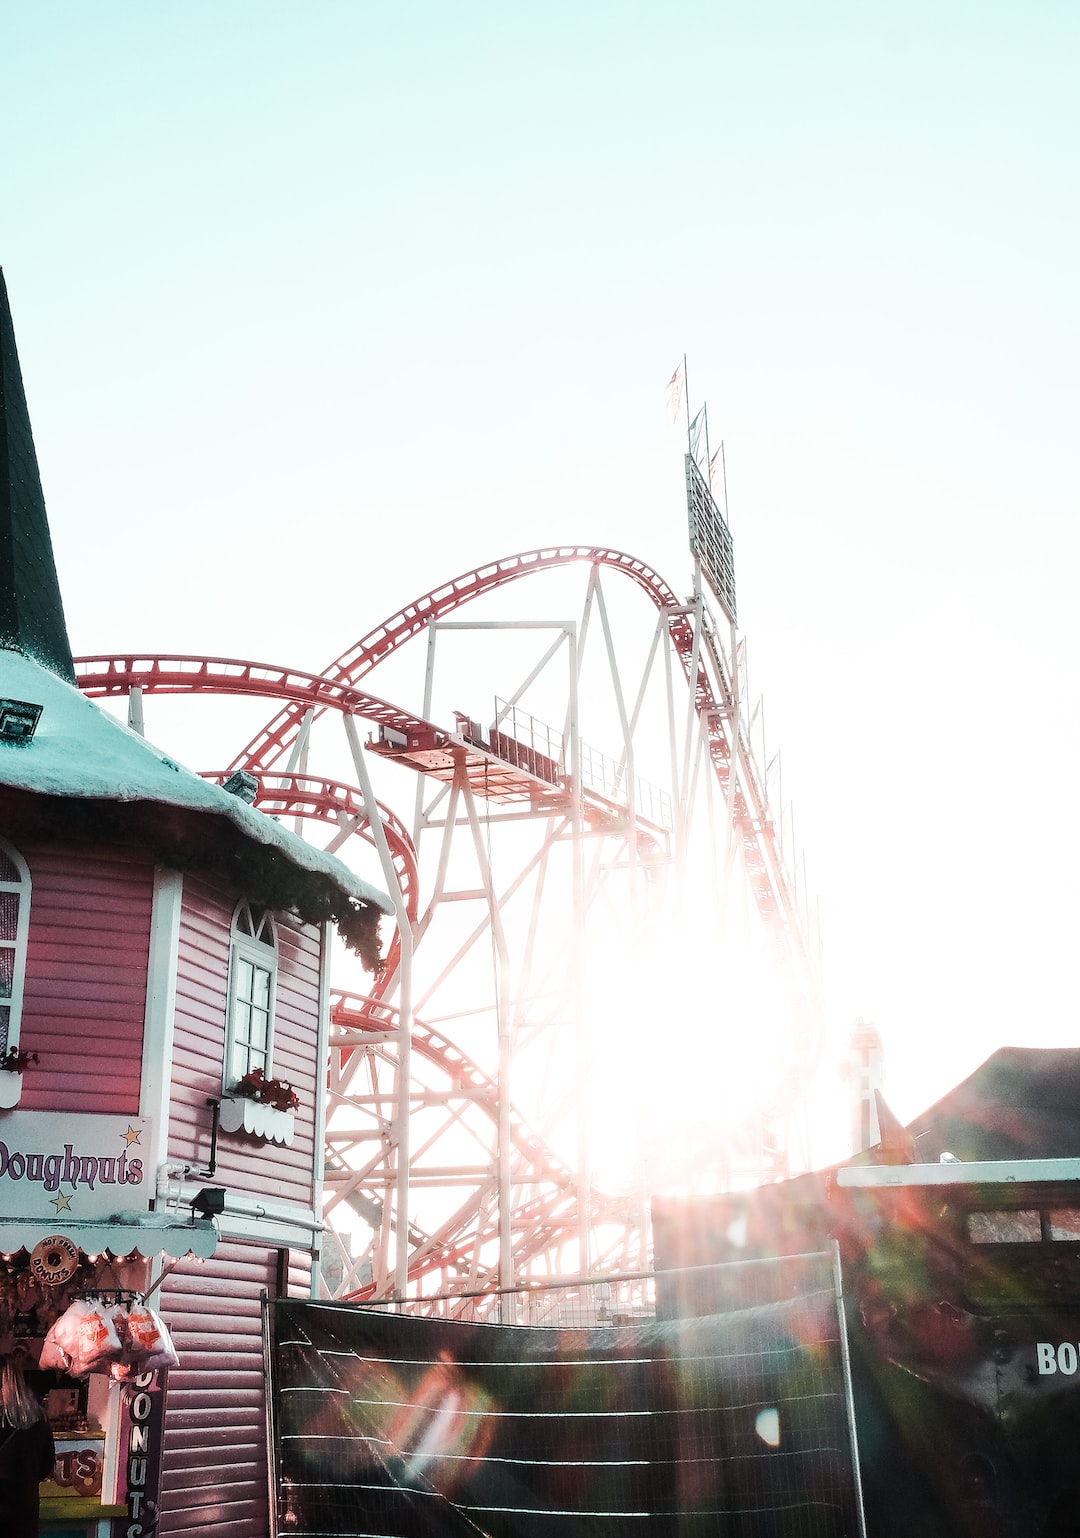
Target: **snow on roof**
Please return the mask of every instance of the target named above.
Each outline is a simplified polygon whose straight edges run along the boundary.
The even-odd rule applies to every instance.
[[[117,802],[156,802],[173,807],[223,816],[251,840],[279,851],[300,868],[323,876],[351,897],[391,914],[394,905],[385,894],[359,878],[340,860],[313,847],[267,815],[173,761],[45,667],[15,651],[0,649],[0,695],[43,707],[32,742],[21,744],[0,742],[0,785],[46,795]]]

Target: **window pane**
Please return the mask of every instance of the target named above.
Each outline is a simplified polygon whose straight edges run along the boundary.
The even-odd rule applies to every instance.
[[[236,934],[253,938],[269,946],[274,947],[274,934],[269,910],[245,903],[236,911],[233,927]]]
[[[1080,1241],[1080,1209],[1072,1208],[1068,1209],[1056,1209],[1048,1213],[1049,1227],[1049,1237],[1053,1240]]]
[[[267,1054],[260,1046],[236,1041],[230,1054],[231,1074],[230,1082],[234,1082],[256,1068],[261,1068],[265,1073],[267,1066]]]
[[[19,894],[0,890],[0,940],[14,941],[16,939],[19,904]]]
[[[0,946],[0,997],[7,999],[11,997],[13,987],[15,964],[15,953],[14,948],[6,946]]]
[[[253,963],[243,958],[239,958],[237,966],[237,997],[249,1001],[252,997],[254,970]]]
[[[269,1012],[252,1009],[250,1017],[250,1027],[249,1040],[253,1047],[257,1047],[265,1053],[269,1038]]]
[[[974,1244],[1037,1242],[1041,1241],[1041,1224],[1039,1210],[1019,1210],[1015,1211],[987,1211],[970,1213],[967,1220],[969,1237]]]
[[[250,1005],[239,999],[234,1006],[233,1019],[233,1035],[237,1041],[246,1044],[250,1039],[250,1028],[251,1014]]]
[[[267,969],[258,967],[254,969],[252,1001],[256,1006],[264,1010],[269,1011],[271,975]]]
[[[14,863],[4,851],[0,849],[0,881],[18,884],[22,881],[19,872]]]

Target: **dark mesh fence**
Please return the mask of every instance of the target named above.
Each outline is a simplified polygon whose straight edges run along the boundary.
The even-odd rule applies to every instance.
[[[839,1312],[830,1256],[800,1274],[794,1296],[702,1317],[562,1328],[451,1321],[342,1304],[277,1300],[269,1304],[279,1533],[379,1538],[485,1534],[495,1538],[605,1538],[636,1532],[653,1538],[737,1534],[742,1538],[855,1538],[861,1533]]]

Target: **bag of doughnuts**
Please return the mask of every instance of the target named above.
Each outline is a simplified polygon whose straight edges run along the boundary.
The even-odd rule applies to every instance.
[[[95,1371],[106,1371],[109,1363],[122,1357],[121,1340],[108,1310],[98,1301],[76,1299],[51,1327],[43,1343],[40,1365],[44,1367],[57,1367],[73,1376],[80,1377]]]
[[[136,1303],[132,1305],[118,1305],[112,1311],[112,1320],[122,1345],[120,1365],[129,1370],[123,1374],[116,1372],[113,1376],[127,1376],[159,1368],[175,1367],[180,1364],[168,1331],[160,1317],[149,1305]]]

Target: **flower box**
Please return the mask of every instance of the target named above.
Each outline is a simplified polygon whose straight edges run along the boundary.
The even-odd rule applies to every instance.
[[[227,1093],[221,1098],[219,1126],[224,1132],[244,1132],[287,1146],[292,1143],[295,1131],[295,1118],[293,1112],[281,1110],[272,1105],[243,1096]]]
[[[17,1046],[9,1046],[0,1055],[0,1109],[12,1108],[18,1104],[21,1096],[23,1071],[32,1064],[37,1064],[39,1060],[37,1052],[29,1052]]]

